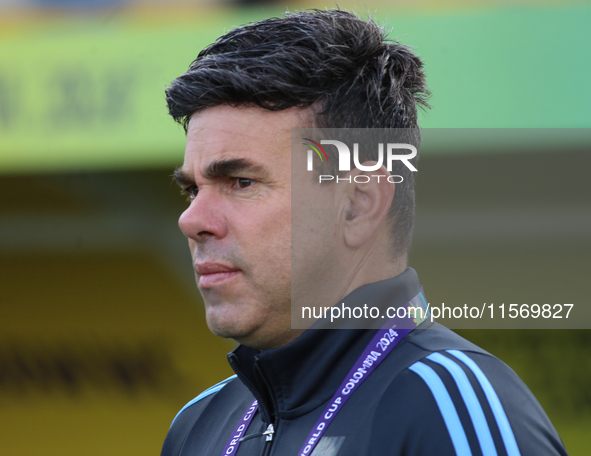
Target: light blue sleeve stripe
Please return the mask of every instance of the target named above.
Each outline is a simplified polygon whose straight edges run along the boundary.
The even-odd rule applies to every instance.
[[[442,415],[452,441],[457,456],[471,456],[471,451],[462,425],[454,405],[442,381],[432,368],[420,362],[417,362],[408,368],[418,374],[425,382],[431,391]]]
[[[430,360],[443,366],[452,376],[456,384],[465,403],[473,424],[482,452],[483,456],[497,456],[497,452],[490,430],[480,403],[472,386],[466,374],[458,364],[440,353],[434,353],[426,357]]]
[[[488,400],[502,437],[508,456],[520,456],[520,452],[518,447],[511,427],[501,403],[493,387],[486,376],[474,361],[461,351],[455,350],[447,350],[447,352],[463,362],[473,372],[481,386]]]
[[[231,380],[232,380],[238,376],[234,375],[207,389],[200,394],[185,405],[177,414],[171,423],[171,427],[181,413],[194,404],[210,395],[215,393],[220,390]]]
[[[421,301],[423,302],[423,307],[424,305],[425,309],[428,307],[428,302],[427,304],[426,298],[421,288],[420,297]]]

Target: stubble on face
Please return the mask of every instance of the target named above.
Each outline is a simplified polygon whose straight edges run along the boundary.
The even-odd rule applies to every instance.
[[[182,230],[188,238],[200,291],[204,298],[207,322],[211,331],[222,337],[229,337],[254,348],[265,349],[284,345],[297,337],[302,331],[291,331],[291,210],[290,143],[291,127],[298,127],[304,122],[301,108],[276,112],[255,108],[219,106],[207,109],[193,116],[189,125],[185,158],[181,172],[196,182],[200,191],[179,221]],[[243,173],[213,178],[205,171],[215,160],[242,160],[247,160],[253,164]],[[199,272],[200,264],[206,276],[209,268],[222,268],[220,272],[204,279]]]

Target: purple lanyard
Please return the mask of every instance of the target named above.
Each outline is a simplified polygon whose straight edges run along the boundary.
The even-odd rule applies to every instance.
[[[259,401],[255,400],[248,409],[241,420],[239,422],[227,443],[221,456],[229,456],[235,454],[240,444],[240,440],[249,426],[258,408],[258,402]]]
[[[419,308],[423,310],[422,318],[408,319],[401,319],[393,318],[389,320],[379,329],[355,363],[331,399],[312,429],[297,456],[306,456],[310,455],[320,440],[323,434],[347,401],[356,390],[381,363],[401,340],[427,318],[426,301],[422,291],[410,300],[406,307]],[[229,456],[235,454],[240,443],[240,439],[247,429],[258,407],[258,402],[255,400],[239,423],[223,451],[222,456]],[[413,321],[411,329],[396,329],[396,322],[404,321],[408,322]],[[271,440],[268,435],[266,440]]]

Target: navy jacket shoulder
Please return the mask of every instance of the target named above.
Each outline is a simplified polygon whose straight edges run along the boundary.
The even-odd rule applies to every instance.
[[[405,351],[421,351],[424,355],[397,373],[381,396],[374,417],[369,454],[424,455],[432,454],[535,455],[565,455],[566,452],[560,439],[539,403],[518,376],[502,361],[439,325],[434,325],[429,329],[409,335],[405,342],[415,348],[406,347]],[[394,432],[400,444],[394,452],[380,436]]]
[[[564,447],[548,418],[532,394],[512,370],[495,357],[440,325],[426,322],[404,338],[352,395],[323,435],[312,456],[398,455],[403,456],[452,455],[515,456],[566,455]],[[296,455],[328,402],[376,331],[355,329],[327,330],[309,330],[288,346],[262,352],[240,346],[227,357],[237,375],[211,388],[189,403],[176,417],[163,446],[162,456],[201,455],[221,455],[238,422],[255,398],[260,406],[246,433],[250,438],[240,444],[236,455]],[[403,274],[388,281],[390,305],[404,305],[418,290],[418,278],[410,268]],[[271,425],[275,432],[269,441],[261,435]]]

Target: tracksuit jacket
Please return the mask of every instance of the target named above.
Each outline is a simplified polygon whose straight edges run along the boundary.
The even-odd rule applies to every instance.
[[[440,325],[427,320],[404,338],[352,395],[322,436],[312,456],[419,456],[473,455],[478,456],[524,456],[567,455],[562,442],[536,399],[514,372],[500,360]],[[337,389],[377,330],[364,329],[309,329],[289,345],[262,352],[240,345],[227,356],[236,375],[207,390],[186,405],[175,418],[163,446],[162,456],[221,456],[239,422],[256,397],[259,407],[236,452],[236,456],[259,455],[295,456],[299,454],[318,418]],[[403,306],[419,292],[418,276],[410,268],[397,277],[358,288],[343,300],[348,305],[358,305]],[[264,433],[271,423],[273,432],[269,439]]]

